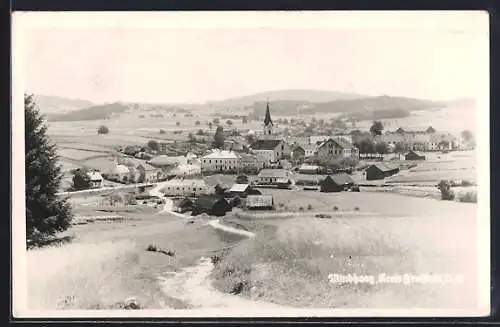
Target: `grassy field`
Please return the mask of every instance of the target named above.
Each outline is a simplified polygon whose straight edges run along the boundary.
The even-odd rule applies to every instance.
[[[300,307],[366,308],[394,307],[407,308],[459,308],[475,306],[475,265],[471,264],[475,259],[475,205],[455,203],[452,207],[447,203],[434,200],[405,197],[393,194],[344,193],[334,201],[342,208],[361,207],[358,217],[344,217],[341,210],[330,219],[320,219],[306,213],[300,217],[287,219],[256,221],[227,217],[222,222],[256,232],[257,237],[243,242],[226,255],[213,272],[216,288],[229,293],[239,282],[244,284],[242,293],[245,297]],[[389,274],[444,274],[459,275],[466,279],[461,283],[455,283],[443,285],[431,284],[405,285],[401,283],[389,284],[333,284],[328,281],[329,274],[350,274],[377,276],[382,273]],[[364,211],[378,210],[379,215],[361,215]]]
[[[183,267],[190,266],[196,263],[200,256],[209,255],[216,249],[232,244],[241,238],[218,232],[209,226],[204,226],[201,221],[191,224],[169,215],[155,213],[149,209],[140,210],[118,209],[114,211],[100,214],[121,214],[125,219],[120,222],[99,222],[74,226],[59,236],[72,239],[71,243],[58,247],[50,247],[28,251],[28,304],[30,309],[68,309],[111,308],[115,307],[130,297],[135,297],[143,308],[189,308],[188,304],[164,294],[158,286],[158,277],[170,271],[177,271]],[[160,253],[144,251],[150,243],[162,249],[175,251],[175,256],[171,257]],[[74,211],[77,216],[95,212],[95,208],[80,206]],[[93,202],[88,198],[87,203]]]

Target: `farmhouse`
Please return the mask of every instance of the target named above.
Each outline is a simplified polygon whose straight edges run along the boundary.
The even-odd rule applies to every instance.
[[[320,186],[320,192],[338,192],[348,190],[356,184],[354,180],[346,173],[339,173],[341,174],[328,175],[325,179],[321,181]]]
[[[355,147],[349,142],[344,139],[336,139],[330,138],[318,146],[317,153],[318,158],[322,160],[327,161],[349,157],[358,157],[359,155],[356,147]]]
[[[291,155],[291,151],[290,146],[282,140],[276,139],[261,139],[263,140],[258,140],[251,146],[251,150],[257,157],[259,161],[265,164],[273,163],[278,161],[279,159],[283,159]]]
[[[163,174],[162,170],[146,163],[143,163],[136,166],[135,169],[139,172],[139,176],[137,176],[135,180],[137,181],[149,183],[150,182],[156,182],[160,180],[164,177]],[[143,176],[144,180],[141,180],[141,176]]]
[[[130,173],[130,171],[128,167],[122,164],[118,164],[116,160],[116,158],[111,166],[111,167],[103,171],[103,176],[107,179],[112,181],[121,182],[126,182]]]
[[[91,188],[98,188],[102,187],[103,179],[102,175],[98,171],[94,170],[90,170],[85,174],[88,176],[90,183]]]
[[[293,180],[293,176],[291,172],[287,170],[283,169],[264,169],[259,172],[257,179],[257,183],[263,185],[276,185],[279,183],[289,183]]]
[[[248,184],[235,184],[229,189],[229,193],[234,196],[238,196],[242,198],[244,198],[248,196],[249,195],[259,195],[262,193],[258,190],[254,189]]]
[[[205,213],[209,215],[218,216],[224,216],[226,212],[233,210],[231,206],[227,200],[222,197],[211,195],[203,195],[198,198],[195,203],[192,211],[192,215],[198,215],[202,213]]]
[[[166,196],[195,196],[213,193],[211,191],[204,181],[199,179],[181,179],[175,178],[171,180],[164,183],[164,187],[161,192]]]
[[[367,180],[379,180],[393,175],[399,172],[399,168],[395,166],[385,163],[378,163],[368,167],[365,171]]]
[[[405,160],[425,160],[425,155],[421,154],[418,152],[411,150],[406,154],[405,155]]]
[[[217,149],[202,157],[201,160],[201,169],[204,171],[209,171],[216,172],[214,171],[223,172],[234,172],[238,170],[240,165],[240,157],[236,153],[232,151],[220,150]]]
[[[246,200],[246,208],[250,210],[270,210],[274,209],[274,200],[272,195],[249,195]]]
[[[245,171],[255,171],[255,172],[263,168],[264,164],[261,160],[260,162],[258,158],[256,155],[248,154],[240,154],[240,168]]]

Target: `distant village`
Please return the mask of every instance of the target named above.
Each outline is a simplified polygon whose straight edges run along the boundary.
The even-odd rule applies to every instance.
[[[416,162],[426,159],[426,154],[433,152],[446,154],[451,151],[471,150],[475,147],[472,135],[454,135],[445,131],[437,131],[431,126],[421,131],[404,130],[403,126],[393,131],[385,131],[381,122],[375,121],[369,131],[353,130],[334,133],[330,130],[328,135],[304,135],[304,129],[312,127],[300,122],[279,121],[287,125],[286,129],[278,129],[271,115],[271,110],[267,104],[261,131],[245,130],[224,130],[219,124],[213,136],[190,134],[187,142],[165,142],[151,141],[143,146],[129,146],[116,148],[121,154],[101,170],[77,169],[73,171],[73,191],[88,189],[101,189],[106,182],[112,182],[114,187],[133,184],[145,186],[161,182],[161,191],[158,196],[140,195],[135,198],[142,203],[161,202],[161,196],[175,198],[176,210],[183,212],[190,211],[194,215],[202,213],[222,215],[236,206],[250,210],[259,209],[273,209],[274,201],[271,195],[262,195],[258,188],[295,189],[307,191],[332,192],[350,191],[359,192],[359,183],[382,180],[399,172],[405,161]],[[323,133],[322,123],[311,134]]]

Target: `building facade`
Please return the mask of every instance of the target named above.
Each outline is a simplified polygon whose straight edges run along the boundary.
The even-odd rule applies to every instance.
[[[207,171],[214,172],[236,172],[240,167],[240,156],[233,151],[221,150],[214,150],[201,158],[201,168],[203,172]]]

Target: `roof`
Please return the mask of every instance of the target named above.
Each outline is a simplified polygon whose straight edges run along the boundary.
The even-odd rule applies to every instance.
[[[331,140],[332,141],[342,148],[352,148],[353,146],[350,142],[342,138],[329,138],[318,145],[318,149],[319,148],[323,146]]]
[[[391,171],[397,169],[398,169],[398,167],[387,163],[378,163],[370,166],[370,167],[374,167],[378,168],[381,171]]]
[[[264,169],[259,172],[258,177],[265,178],[288,178],[290,173],[288,170],[280,169]]]
[[[249,207],[265,207],[272,206],[273,204],[273,196],[271,195],[248,195],[247,199],[246,200],[246,206]]]
[[[412,150],[411,150],[407,153],[406,154],[406,155],[410,154],[414,154],[415,155],[424,157],[425,155],[419,152]]]
[[[299,171],[302,170],[309,170],[311,171],[320,169],[320,167],[316,165],[309,165],[303,164],[299,167]]]
[[[111,169],[111,174],[128,174],[130,171],[128,167],[124,165],[120,164],[116,164],[114,168]]]
[[[229,192],[244,192],[248,189],[249,185],[250,184],[235,184],[230,188]]]
[[[157,170],[159,169],[147,163],[139,163],[136,167],[137,169],[144,168],[145,171],[152,171]]]
[[[232,151],[222,150],[214,150],[201,158],[206,159],[239,159],[239,157],[236,153]]]
[[[346,173],[340,173],[338,174],[329,175],[325,178],[325,182],[329,177],[335,184],[340,185],[351,184],[355,184],[355,181]]]
[[[164,189],[165,187],[174,186],[191,186],[202,187],[206,186],[206,184],[204,180],[198,179],[187,179],[175,178],[168,181],[164,182]]]
[[[85,174],[89,177],[90,181],[102,181],[103,177],[102,176],[99,172],[95,171],[89,171]]]
[[[228,188],[229,185],[233,185],[235,180],[234,176],[230,175],[229,175],[215,174],[217,175],[213,175],[204,177],[204,181],[207,185],[212,186],[214,186],[219,185],[223,187]]]
[[[295,177],[296,182],[298,183],[306,181],[307,182],[318,182],[325,179],[326,177],[326,175],[320,175],[302,174],[297,174]]]
[[[203,195],[199,197],[198,198],[195,205],[204,209],[211,209],[217,202],[221,201],[228,202],[222,197],[221,197],[210,195]]]
[[[269,140],[258,140],[252,145],[252,149],[255,150],[274,150],[282,141],[283,140],[275,139],[271,139]]]
[[[257,160],[257,157],[255,155],[249,154],[241,154],[240,157],[241,160],[246,161],[252,161]]]

